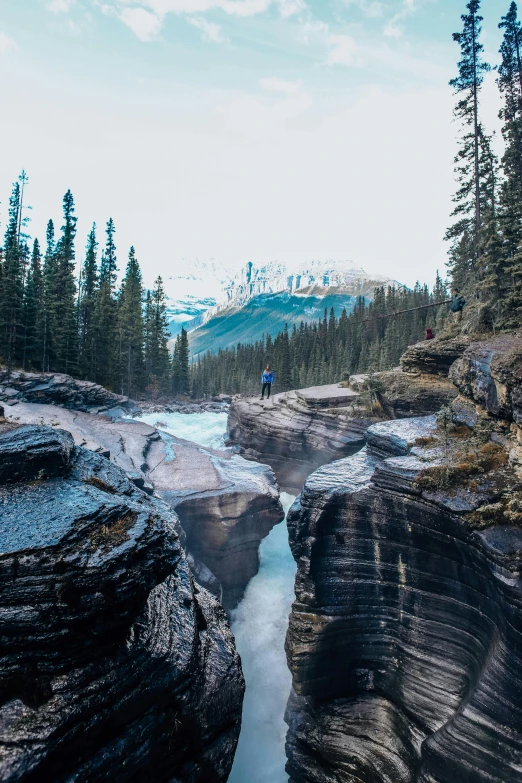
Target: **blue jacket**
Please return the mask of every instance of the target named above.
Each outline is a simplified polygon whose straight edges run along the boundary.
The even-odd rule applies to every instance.
[[[268,372],[264,371],[262,375],[262,383],[268,383],[272,384],[274,381],[274,372],[272,371]]]

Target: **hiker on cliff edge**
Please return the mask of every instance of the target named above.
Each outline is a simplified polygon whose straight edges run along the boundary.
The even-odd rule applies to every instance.
[[[274,373],[271,369],[271,367],[268,363],[262,375],[262,391],[261,400],[265,399],[264,398],[265,390],[267,390],[267,398],[270,399],[271,387],[274,382]]]
[[[451,309],[454,315],[454,322],[458,324],[462,321],[462,313],[463,309],[466,304],[464,297],[460,294],[459,289],[455,288],[452,292]]]

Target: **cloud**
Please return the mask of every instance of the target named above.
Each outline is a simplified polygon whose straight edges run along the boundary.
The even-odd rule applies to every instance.
[[[220,25],[210,22],[202,17],[197,17],[191,16],[186,19],[189,23],[199,29],[202,33],[203,40],[219,43],[227,42],[228,39],[223,35]]]
[[[0,56],[14,50],[18,49],[16,42],[0,30]]]
[[[260,85],[265,89],[273,92],[282,93],[286,95],[294,95],[300,92],[302,88],[302,80],[291,81],[280,79],[276,77],[270,77],[268,78],[264,78],[260,80]]]
[[[355,6],[362,10],[365,15],[370,18],[374,18],[382,16],[384,12],[384,4],[378,0],[343,0],[347,6]]]
[[[67,13],[73,5],[74,0],[49,0],[47,7],[50,11],[54,13],[58,13],[62,12]]]
[[[330,46],[332,47],[327,60],[327,65],[343,65],[350,66],[355,64],[355,56],[359,48],[356,42],[351,36],[345,35],[330,35],[328,41]]]
[[[417,9],[417,0],[403,0],[402,5],[400,9],[385,26],[383,32],[385,36],[395,38],[401,37],[403,32],[403,28],[399,23],[406,18],[414,13]]]
[[[153,13],[143,8],[124,8],[118,16],[135,34],[140,40],[145,42],[151,40],[157,36],[161,28],[162,24],[161,19]]]

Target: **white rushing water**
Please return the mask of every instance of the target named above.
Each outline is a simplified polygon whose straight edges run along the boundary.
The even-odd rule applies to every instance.
[[[296,567],[290,550],[286,524],[282,523],[276,526],[262,543],[260,549],[260,570],[248,585],[244,599],[232,615],[232,627],[242,662],[246,683],[242,730],[229,783],[286,783],[288,777],[285,772],[285,737],[287,728],[283,718],[291,686],[291,676],[287,666],[284,645],[291,605],[294,597],[294,583]],[[281,493],[281,499],[286,513],[296,498],[287,493]]]
[[[223,449],[227,422],[227,414],[207,412],[191,414],[167,413],[144,414],[139,420],[166,432],[176,437],[187,440],[208,448]]]
[[[291,686],[291,676],[287,666],[284,645],[293,596],[296,567],[289,547],[287,528],[284,522],[275,527],[260,546],[260,571],[249,583],[243,600],[232,614],[232,627],[242,662],[246,685],[241,734],[229,783],[287,783],[285,747],[286,725],[284,721],[284,713]],[[200,414],[158,413],[143,415],[140,420],[177,437],[194,442],[204,447],[223,449],[227,418],[226,414],[205,412]],[[292,495],[281,493],[281,500],[286,514],[295,499]]]

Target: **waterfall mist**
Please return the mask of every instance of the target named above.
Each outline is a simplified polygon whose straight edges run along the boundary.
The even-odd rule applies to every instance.
[[[246,684],[242,729],[234,764],[228,783],[286,783],[288,777],[285,772],[285,745],[286,725],[283,718],[291,686],[291,677],[287,666],[284,645],[291,605],[294,598],[294,582],[296,567],[289,547],[286,523],[281,523],[274,528],[260,546],[260,570],[250,583],[242,602],[232,614],[232,628],[241,657]],[[286,513],[296,497],[281,492],[281,501]]]

